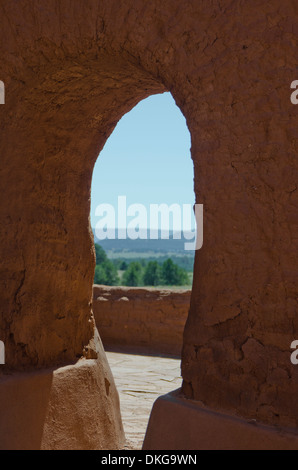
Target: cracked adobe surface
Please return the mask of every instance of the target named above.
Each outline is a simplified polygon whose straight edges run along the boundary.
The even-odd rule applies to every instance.
[[[195,177],[194,182],[197,202],[204,204],[204,247],[197,253],[190,313],[185,330],[182,369],[185,394],[215,408],[281,425],[296,426],[298,419],[298,369],[290,363],[290,344],[297,336],[297,108],[290,103],[290,84],[297,76],[298,7],[292,0],[264,2],[196,1],[93,0],[7,1],[1,0],[1,77],[6,87],[6,105],[0,108],[1,130],[1,185],[3,197],[1,207],[1,309],[0,336],[6,343],[7,369],[27,369],[76,361],[94,334],[91,306],[94,255],[88,221],[92,169],[98,154],[121,116],[148,95],[169,90],[186,118],[191,135]]]

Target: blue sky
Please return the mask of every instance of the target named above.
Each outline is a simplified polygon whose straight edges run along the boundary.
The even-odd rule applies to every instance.
[[[93,173],[91,199],[91,224],[94,228],[100,217],[95,216],[95,208],[100,204],[105,203],[112,204],[117,212],[118,196],[126,196],[128,205],[137,203],[144,204],[149,212],[149,205],[165,203],[169,205],[174,203],[181,204],[194,204],[193,178],[193,165],[190,155],[190,136],[185,119],[170,93],[152,96],[142,101],[120,120],[98,158]],[[148,217],[148,227],[151,222]]]

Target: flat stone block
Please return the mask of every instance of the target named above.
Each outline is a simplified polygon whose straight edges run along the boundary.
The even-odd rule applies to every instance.
[[[103,375],[101,366],[97,360],[92,359],[88,360],[82,359],[75,364],[60,368],[43,370],[30,373],[15,373],[9,376],[2,377],[0,381],[0,450],[32,450],[47,449],[51,450],[98,449],[118,449],[123,445],[124,435],[120,416],[118,395],[113,382],[107,379],[108,373]]]
[[[179,389],[162,396],[155,401],[150,417],[142,450],[263,450],[298,450],[298,435],[295,430],[283,429],[262,425],[258,423],[208,409],[198,402],[181,397]]]

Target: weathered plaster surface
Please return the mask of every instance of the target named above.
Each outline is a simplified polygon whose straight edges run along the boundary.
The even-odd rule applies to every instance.
[[[162,1],[34,0],[2,1],[1,6],[0,52],[1,76],[6,88],[6,105],[0,107],[1,202],[1,308],[0,337],[6,343],[7,369],[27,369],[72,362],[85,354],[94,330],[91,308],[94,255],[88,221],[92,169],[97,156],[120,117],[148,95],[169,90],[186,118],[191,135],[197,202],[204,204],[204,245],[196,257],[191,309],[184,336],[182,367],[185,396],[201,400],[209,406],[279,424],[298,425],[298,368],[290,364],[290,344],[298,335],[297,296],[297,109],[290,101],[290,84],[297,76],[298,4],[292,0],[252,1]]]

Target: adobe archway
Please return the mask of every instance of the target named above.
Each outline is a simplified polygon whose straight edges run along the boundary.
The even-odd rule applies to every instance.
[[[295,186],[297,171],[297,135],[293,127],[295,110],[289,99],[289,85],[294,78],[295,51],[294,20],[297,16],[293,2],[275,0],[260,7],[258,0],[237,5],[226,0],[214,3],[198,2],[128,0],[124,2],[88,0],[49,2],[19,0],[3,3],[3,26],[0,33],[3,46],[0,56],[7,103],[0,107],[1,129],[1,183],[6,199],[1,205],[2,313],[0,328],[0,339],[6,343],[6,365],[0,373],[13,372],[9,385],[6,378],[1,379],[1,406],[18,406],[18,395],[12,395],[13,381],[21,380],[16,371],[23,371],[22,380],[33,370],[74,364],[81,356],[95,371],[100,386],[92,392],[99,402],[105,397],[111,428],[104,436],[100,428],[94,441],[84,441],[82,447],[117,446],[121,439],[121,427],[116,409],[112,383],[99,341],[94,342],[94,326],[90,306],[94,258],[88,224],[90,181],[94,161],[119,118],[141,99],[153,93],[169,90],[185,116],[191,133],[197,202],[204,204],[204,248],[197,252],[191,310],[185,332],[182,364],[184,397],[200,400],[214,409],[278,426],[297,426],[298,416],[297,403],[298,379],[296,370],[289,360],[289,346],[297,334],[297,303],[295,291],[296,244],[292,220],[297,201]],[[53,406],[48,414],[49,401],[41,402],[39,427],[46,415],[56,413],[65,425],[64,434],[70,436],[78,423],[59,414],[59,386],[48,377],[46,386]],[[32,445],[50,446],[40,431]],[[71,448],[79,444],[75,437],[56,444]],[[8,429],[2,413],[0,427],[2,435]],[[78,415],[82,410],[78,394],[75,399]],[[79,376],[77,365],[69,368],[74,372],[73,381]],[[62,390],[68,381],[60,374]],[[55,388],[55,399],[50,395]]]
[[[120,117],[144,97],[166,89],[140,68],[119,57],[110,60],[103,54],[98,60],[99,68],[95,67],[88,74],[88,64],[51,63],[51,67],[30,86],[26,88],[25,97],[19,96],[19,100],[10,104],[10,96],[7,92],[6,118],[4,118],[5,145],[9,145],[9,116],[21,115],[18,133],[18,141],[14,146],[15,134],[11,133],[11,149],[3,165],[8,169],[13,160],[14,170],[7,192],[22,193],[22,200],[9,194],[7,206],[2,209],[13,216],[14,233],[25,235],[13,241],[17,259],[14,265],[11,258],[12,247],[6,249],[6,257],[12,280],[6,285],[3,323],[1,333],[6,349],[6,364],[0,372],[36,370],[74,364],[81,358],[71,371],[51,370],[45,384],[39,384],[47,398],[38,411],[46,423],[46,432],[40,435],[41,422],[35,423],[34,442],[29,444],[14,428],[20,429],[20,433],[27,436],[25,429],[16,422],[11,425],[14,430],[14,437],[6,433],[8,415],[3,414],[5,434],[2,446],[31,446],[52,447],[87,447],[113,448],[119,446],[123,440],[117,393],[95,326],[91,308],[94,267],[94,247],[89,222],[91,178],[94,163],[101,149]],[[71,397],[72,406],[78,406],[78,401],[85,395],[84,388],[77,385],[79,375],[88,374],[94,401],[99,403],[91,412],[94,421],[102,420],[99,426],[97,440],[93,436],[89,441],[83,438],[84,428],[70,444],[68,434],[74,432],[63,423],[68,419],[59,415],[59,408],[70,409],[62,397],[66,386]],[[29,374],[29,384],[21,384],[24,377],[16,376],[17,385],[31,394],[36,384]],[[2,402],[7,410],[12,383],[2,387]],[[53,419],[61,424],[65,437],[57,436],[50,423]],[[84,419],[81,411],[76,420],[90,421],[90,409]],[[26,416],[33,413],[31,400],[26,405]],[[43,98],[49,93],[53,97],[51,103]],[[89,360],[97,360],[97,364],[90,364]],[[86,372],[86,366],[96,370]],[[20,104],[23,100],[27,103],[22,108]],[[73,427],[76,423],[72,422],[67,425]]]

